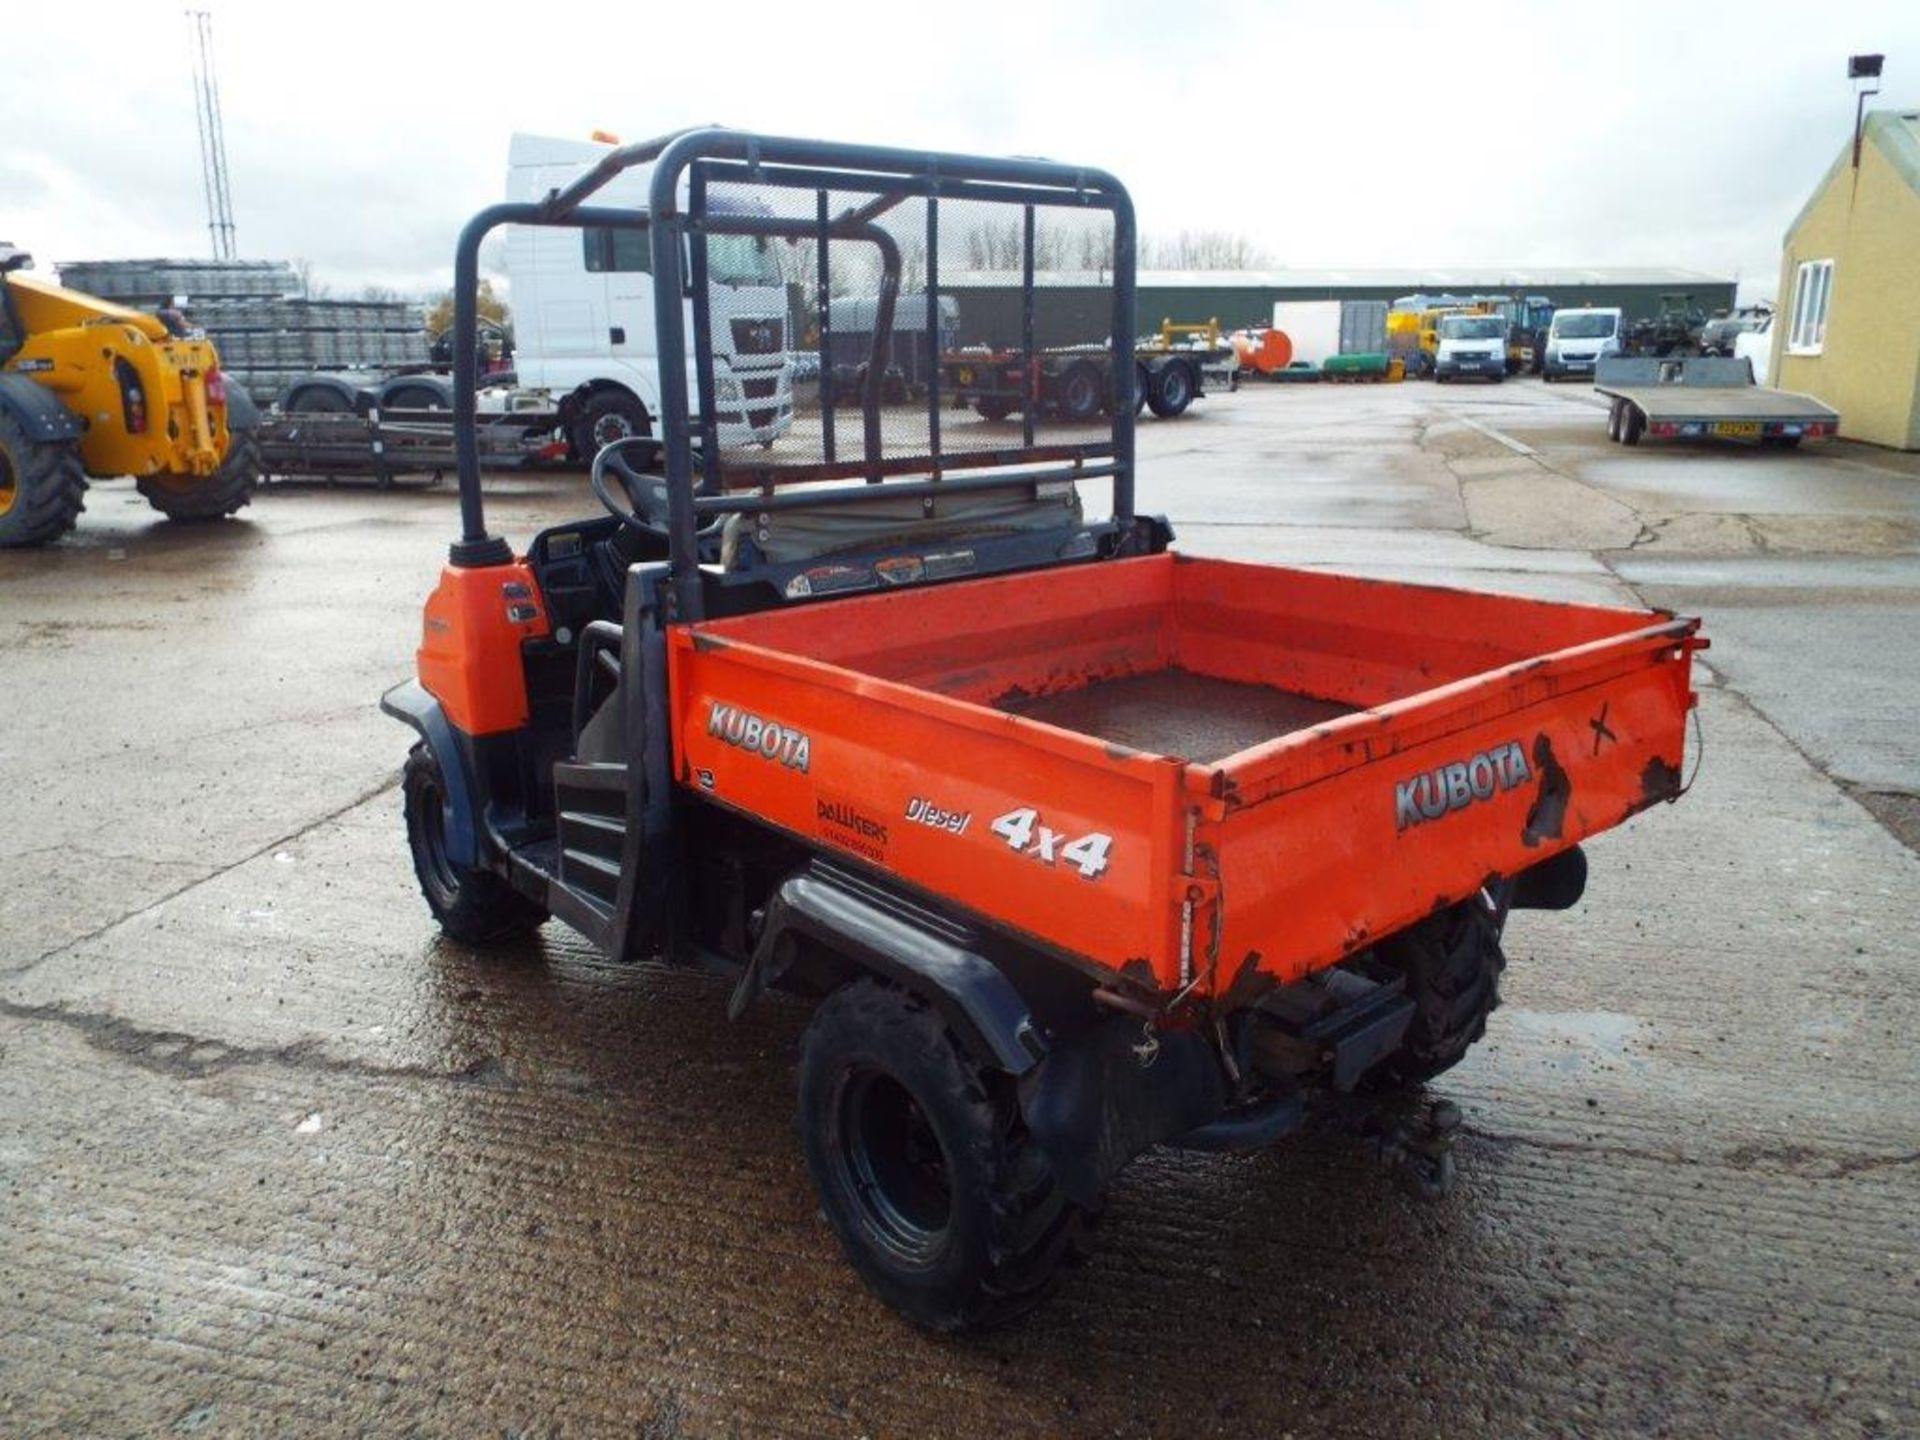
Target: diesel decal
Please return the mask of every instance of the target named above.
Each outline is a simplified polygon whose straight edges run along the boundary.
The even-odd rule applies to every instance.
[[[888,841],[888,828],[886,823],[866,813],[854,802],[838,798],[816,797],[816,828],[822,836],[864,858],[876,861],[885,860]]]
[[[1510,741],[1460,761],[1450,762],[1395,784],[1396,829],[1402,831],[1519,786],[1533,777],[1525,753],[1518,741]]]
[[[971,819],[971,812],[956,812],[945,809],[931,801],[920,797],[913,797],[906,803],[905,816],[909,821],[959,836],[964,835]]]
[[[712,701],[706,733],[712,737],[795,770],[805,772],[810,768],[810,739],[806,733],[766,719],[726,702]]]

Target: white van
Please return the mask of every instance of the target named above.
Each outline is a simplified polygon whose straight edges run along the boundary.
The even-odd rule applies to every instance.
[[[1442,382],[1468,375],[1478,375],[1495,382],[1503,381],[1506,374],[1509,324],[1505,317],[1498,314],[1450,314],[1439,317],[1436,329],[1435,380]]]
[[[645,230],[514,226],[507,230],[506,257],[515,332],[515,370],[520,387],[547,390],[557,399],[572,448],[583,461],[616,438],[655,431],[661,410],[650,236]],[[716,419],[721,445],[772,444],[792,423],[792,370],[788,347],[787,293],[776,243],[761,237],[711,236],[707,242]],[[607,144],[515,133],[510,142],[507,197],[532,202],[571,182],[614,147]],[[646,209],[651,169],[624,171],[593,197],[597,206]],[[687,310],[686,331],[690,345],[694,325],[682,273],[673,286]],[[699,410],[692,354],[688,354],[689,409]]]
[[[1549,328],[1542,376],[1549,381],[1576,374],[1592,375],[1599,358],[1623,353],[1624,313],[1618,308],[1561,309],[1554,315]]]

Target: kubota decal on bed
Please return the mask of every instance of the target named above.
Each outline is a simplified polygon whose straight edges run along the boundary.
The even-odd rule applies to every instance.
[[[1519,786],[1533,777],[1522,746],[1516,739],[1475,754],[1466,760],[1447,763],[1395,784],[1396,829],[1402,831]]]
[[[806,733],[744,710],[733,704],[716,700],[711,702],[707,731],[710,736],[764,758],[803,772],[810,768],[810,738]]]

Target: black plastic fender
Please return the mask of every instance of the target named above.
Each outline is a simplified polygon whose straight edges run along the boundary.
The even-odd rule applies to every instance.
[[[1158,1030],[1137,1018],[1114,1015],[1054,1050],[1020,1085],[1020,1104],[1029,1131],[1049,1160],[1061,1189],[1078,1204],[1094,1205],[1120,1170],[1152,1145],[1183,1140],[1198,1147],[1209,1139],[1205,1127],[1219,1120],[1229,1103],[1226,1079],[1213,1046],[1198,1030]],[[1222,1134],[1218,1148],[1245,1148],[1252,1140],[1234,1145]],[[1288,1117],[1297,1121],[1297,1104]]]
[[[43,443],[80,438],[84,431],[84,422],[63,404],[56,395],[24,374],[0,372],[0,405],[22,428],[30,440]]]
[[[479,816],[473,802],[473,788],[462,749],[440,703],[415,679],[394,686],[381,697],[380,709],[410,726],[421,735],[439,765],[447,799],[445,838],[447,856],[455,863],[471,869],[479,864]]]
[[[364,414],[374,402],[373,393],[335,374],[315,373],[303,376],[288,386],[281,399],[281,409],[289,413],[303,413],[303,408],[292,403],[306,392],[321,391],[333,395],[339,403],[338,408],[348,413]]]
[[[439,397],[440,407],[450,411],[452,407],[452,387],[444,377],[430,373],[413,373],[393,376],[380,384],[376,392],[376,403],[383,409],[390,404],[390,397],[396,392],[407,389],[421,389],[429,391]]]
[[[836,870],[818,866],[786,879],[768,903],[753,956],[730,1001],[729,1014],[735,1018],[785,969],[781,939],[797,936],[811,939],[846,959],[927,999],[973,1052],[1016,1078],[1032,1070],[1048,1049],[1024,999],[997,966],[964,944],[964,935],[932,913]]]
[[[229,432],[251,431],[261,424],[260,412],[252,397],[244,387],[229,382],[226,392],[226,421]]]

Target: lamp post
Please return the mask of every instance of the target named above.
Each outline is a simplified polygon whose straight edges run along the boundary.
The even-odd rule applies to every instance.
[[[1865,98],[1879,93],[1878,81],[1882,72],[1884,54],[1863,54],[1848,57],[1848,78],[1854,83],[1856,90],[1856,125],[1853,140],[1852,167],[1857,171],[1860,163],[1863,132]]]

